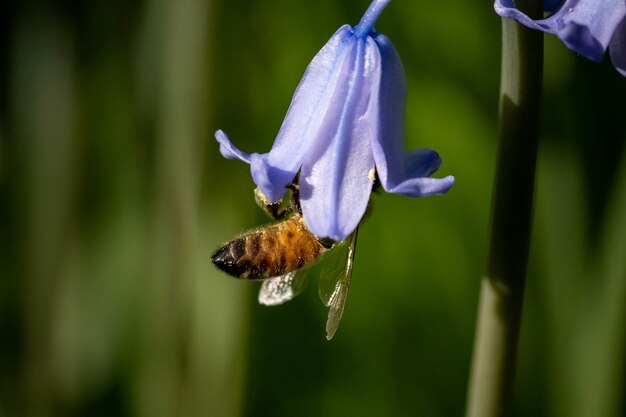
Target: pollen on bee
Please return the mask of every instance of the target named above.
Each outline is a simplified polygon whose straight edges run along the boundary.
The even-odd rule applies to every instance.
[[[368,179],[372,180],[370,181],[375,181],[376,177],[376,172],[374,168],[373,168],[368,171]]]

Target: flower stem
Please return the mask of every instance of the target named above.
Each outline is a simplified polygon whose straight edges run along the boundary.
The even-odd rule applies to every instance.
[[[358,37],[366,36],[371,32],[375,23],[383,10],[391,0],[374,0],[367,9],[358,25],[355,28],[355,35]]]
[[[542,85],[543,43],[542,33],[526,28],[509,19],[502,19],[502,51],[499,123],[499,142],[493,200],[490,243],[486,275],[482,279],[476,334],[468,394],[466,417],[490,417],[511,415],[514,374],[530,239],[535,172],[538,143],[540,103]],[[518,0],[515,5],[531,17],[540,17],[542,13],[542,2],[535,0]]]

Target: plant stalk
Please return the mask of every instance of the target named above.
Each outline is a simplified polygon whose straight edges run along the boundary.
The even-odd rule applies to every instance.
[[[516,358],[532,222],[532,212],[539,129],[540,102],[542,86],[543,48],[543,33],[529,29],[509,19],[502,19],[502,52],[499,121],[499,140],[492,208],[490,243],[486,273],[482,280],[473,358],[469,384],[466,417],[491,417],[511,415]],[[542,13],[542,2],[535,0],[517,0],[516,6],[531,17],[540,17]]]

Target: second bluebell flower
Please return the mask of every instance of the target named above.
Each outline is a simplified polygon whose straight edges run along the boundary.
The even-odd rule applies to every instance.
[[[529,28],[557,35],[566,46],[580,55],[597,62],[602,61],[608,48],[611,60],[615,68],[621,75],[626,76],[626,0],[568,0],[564,1],[548,0],[544,1],[544,10],[555,13],[544,19],[532,19],[517,8],[513,0],[495,0],[494,6],[496,13],[505,18],[513,19]]]

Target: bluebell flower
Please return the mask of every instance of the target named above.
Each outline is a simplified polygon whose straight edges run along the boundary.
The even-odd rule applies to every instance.
[[[442,179],[427,178],[438,169],[442,160],[435,151],[424,149],[403,153],[403,126],[406,96],[405,76],[396,49],[385,35],[375,32],[373,26],[379,15],[390,0],[374,0],[357,26],[343,25],[330,39],[310,63],[296,90],[286,116],[271,150],[264,154],[242,152],[231,143],[225,133],[219,130],[215,134],[223,156],[230,159],[237,158],[251,165],[251,171],[254,182],[270,201],[279,201],[299,171],[300,200],[303,217],[309,230],[317,236],[341,241],[354,231],[366,210],[376,175],[387,192],[419,197],[445,193],[455,183],[452,175]]]
[[[601,62],[608,48],[613,65],[622,75],[626,76],[626,0],[569,0],[557,3],[553,0],[544,0],[544,8],[548,11],[555,11],[552,15],[544,19],[534,20],[516,8],[513,0],[496,0],[494,6],[495,10],[500,16],[513,19],[530,28],[557,35],[566,46],[581,55],[596,62]],[[555,9],[554,5],[561,5]]]

